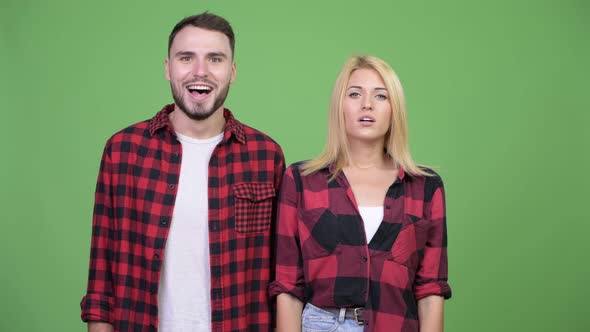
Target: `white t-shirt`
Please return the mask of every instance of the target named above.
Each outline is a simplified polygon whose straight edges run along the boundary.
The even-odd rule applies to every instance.
[[[384,212],[383,211],[383,206],[370,207],[364,206],[359,206],[359,211],[363,220],[367,242],[368,244],[378,229],[383,219]]]
[[[208,227],[208,165],[213,150],[223,137],[223,133],[209,139],[202,140],[196,139],[177,133],[178,138],[182,145],[182,156],[181,167],[176,199],[169,231],[161,274],[158,298],[159,324],[158,331],[168,332],[211,331],[209,236]]]

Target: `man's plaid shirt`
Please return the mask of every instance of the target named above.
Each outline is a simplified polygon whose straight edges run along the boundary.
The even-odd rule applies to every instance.
[[[114,135],[107,143],[102,158],[96,191],[92,234],[88,289],[81,303],[83,321],[104,321],[113,324],[116,331],[155,331],[158,325],[158,286],[165,245],[172,217],[182,158],[181,143],[177,140],[168,115],[175,105],[166,105],[154,118],[131,126]],[[215,149],[210,159],[208,172],[209,224],[212,331],[271,331],[272,322],[267,289],[271,276],[271,234],[275,232],[272,220],[276,206],[275,198],[284,169],[284,158],[280,146],[266,135],[235,120],[230,111],[226,109],[224,115],[226,122],[223,139]]]
[[[388,189],[384,202],[384,215],[383,220],[371,241],[367,244],[364,228],[352,191],[344,175],[341,171],[334,180],[328,182],[331,168],[326,168],[306,176],[301,176],[297,163],[287,169],[283,178],[278,208],[276,260],[276,280],[270,285],[271,296],[286,293],[319,307],[364,307],[365,331],[418,332],[419,328],[417,313],[417,300],[430,295],[451,296],[451,290],[447,282],[446,220],[443,184],[439,176],[409,176],[400,169],[398,178]]]

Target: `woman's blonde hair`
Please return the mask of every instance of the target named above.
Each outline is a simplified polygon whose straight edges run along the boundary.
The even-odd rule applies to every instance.
[[[376,71],[384,81],[389,97],[392,112],[390,128],[386,134],[384,145],[385,153],[391,157],[397,167],[401,167],[405,172],[412,176],[419,175],[427,176],[432,175],[414,162],[410,154],[408,143],[407,115],[404,95],[398,76],[388,64],[379,58],[368,55],[357,55],[349,58],[339,74],[335,83],[330,103],[328,125],[328,135],[324,150],[318,157],[305,162],[301,165],[302,175],[307,175],[334,164],[331,175],[332,180],[344,167],[350,163],[350,158],[343,110],[342,106],[350,76],[356,69],[371,69]]]

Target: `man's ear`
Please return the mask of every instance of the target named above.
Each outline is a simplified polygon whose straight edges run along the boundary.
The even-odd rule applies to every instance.
[[[237,69],[235,61],[232,61],[232,72],[230,80],[230,83],[234,83],[236,79],[237,73]]]
[[[165,61],[165,79],[169,81],[170,81],[170,77],[169,64],[169,58],[166,58]]]

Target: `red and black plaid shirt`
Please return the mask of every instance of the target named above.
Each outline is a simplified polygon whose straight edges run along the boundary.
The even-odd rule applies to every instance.
[[[400,168],[399,176],[389,188],[385,197],[383,220],[371,241],[367,244],[364,227],[352,191],[344,174],[340,172],[334,180],[329,181],[329,168],[302,177],[296,164],[287,169],[283,178],[278,211],[276,260],[276,279],[270,286],[271,295],[289,293],[304,302],[309,302],[319,307],[365,307],[364,318],[366,322],[365,331],[419,331],[417,312],[417,300],[430,295],[439,295],[449,299],[452,293],[447,281],[446,221],[443,184],[440,177],[407,176]]]
[[[172,217],[181,166],[182,150],[169,120],[169,113],[174,109],[174,105],[168,105],[152,119],[131,126],[117,133],[107,142],[102,159],[96,190],[87,294],[81,303],[83,321],[104,321],[113,324],[116,331],[155,331],[158,324],[158,286],[166,241]],[[271,331],[272,322],[267,289],[271,276],[271,235],[275,231],[271,224],[276,206],[275,198],[284,169],[284,157],[278,144],[264,134],[236,121],[229,110],[224,110],[225,126],[223,139],[214,150],[209,163],[208,185],[212,331]]]

